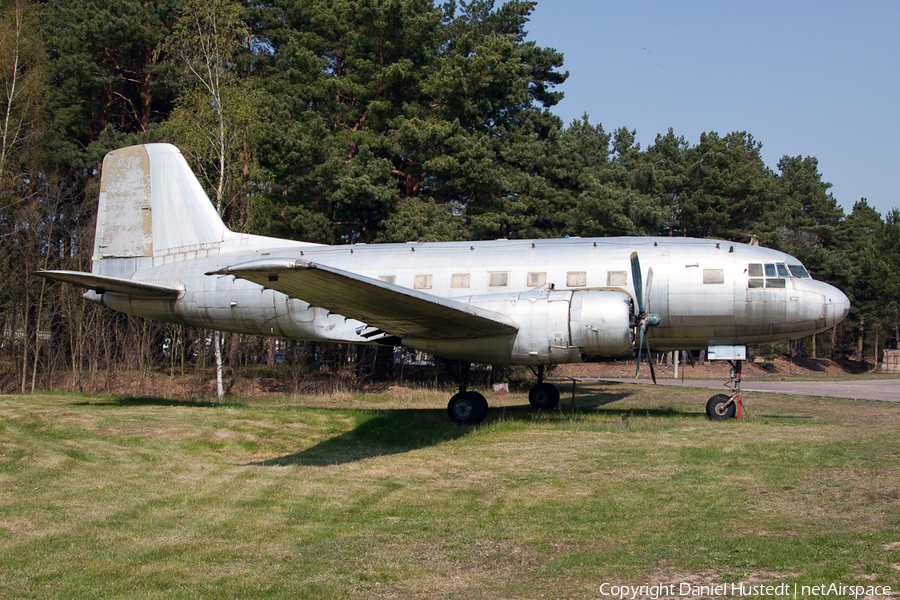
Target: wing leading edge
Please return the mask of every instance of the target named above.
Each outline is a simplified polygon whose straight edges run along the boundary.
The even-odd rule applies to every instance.
[[[518,329],[516,323],[506,315],[454,300],[430,295],[325,265],[296,259],[255,261],[226,267],[206,275],[232,275],[362,322],[395,336],[409,338],[452,339],[490,337],[515,333]]]

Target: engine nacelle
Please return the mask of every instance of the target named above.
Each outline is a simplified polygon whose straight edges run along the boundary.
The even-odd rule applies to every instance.
[[[603,290],[556,291],[546,288],[515,294],[497,294],[454,299],[510,316],[517,324],[520,330],[514,335],[488,338],[434,340],[430,339],[403,339],[404,345],[423,350],[440,357],[465,361],[501,364],[528,365],[581,362],[584,355],[616,355],[629,352],[633,346],[632,311],[630,297],[623,291]]]
[[[633,331],[631,322],[632,306],[629,296],[623,292],[587,290],[573,292],[570,307],[570,323],[572,344],[581,348],[583,353],[587,355],[607,356],[628,353],[633,348]]]

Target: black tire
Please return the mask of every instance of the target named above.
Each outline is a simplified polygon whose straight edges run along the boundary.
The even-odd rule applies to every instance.
[[[447,409],[449,418],[454,422],[461,425],[476,425],[482,422],[486,416],[488,411],[488,407],[486,399],[480,393],[468,391],[455,394],[449,401]]]
[[[724,394],[716,394],[709,399],[706,406],[706,412],[709,419],[714,420],[727,420],[735,417],[736,413],[736,403],[732,402],[726,406],[731,396]]]
[[[473,395],[473,398],[478,408],[479,414],[476,424],[483,422],[487,415],[489,410],[488,403],[485,397],[481,394],[477,392],[467,392]]]
[[[552,384],[546,383],[541,383],[532,387],[529,392],[529,401],[532,407],[537,410],[551,410],[556,408],[559,404],[560,394],[558,388]]]

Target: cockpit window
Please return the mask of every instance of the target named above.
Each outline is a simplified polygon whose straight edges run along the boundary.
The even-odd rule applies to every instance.
[[[749,288],[785,288],[787,279],[793,277],[810,277],[805,269],[800,265],[787,265],[784,263],[768,263],[766,264],[750,263],[747,270]]]
[[[788,266],[792,275],[798,278],[809,278],[811,277],[807,271],[802,265],[798,264],[792,264]]]

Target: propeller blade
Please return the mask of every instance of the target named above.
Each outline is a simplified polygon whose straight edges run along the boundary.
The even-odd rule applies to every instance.
[[[632,275],[635,292],[635,298],[639,305],[639,313],[645,313],[645,307],[643,303],[642,282],[640,265],[637,252],[633,252],[631,255]]]
[[[638,350],[636,364],[636,368],[635,379],[637,379],[639,375],[641,362],[641,357],[642,349],[644,341],[645,327],[641,326],[640,330],[640,334],[638,346]]]
[[[652,267],[648,268],[646,288],[645,288],[643,301],[642,312],[649,312],[649,302],[651,290],[653,279],[653,272]]]
[[[647,358],[652,380],[656,383],[655,371],[650,350],[649,336],[647,334],[647,327],[659,326],[660,320],[659,314],[649,313],[649,304],[653,278],[653,269],[648,267],[646,288],[643,287],[640,264],[637,252],[631,252],[631,266],[635,295],[635,299],[638,304],[638,313],[636,317],[636,324],[640,330],[637,355],[635,379],[639,377],[641,360],[644,348],[646,343]]]
[[[652,356],[650,350],[649,340],[649,336],[646,337],[647,345],[647,354],[649,369],[650,367],[651,378],[654,384],[657,384],[653,362]]]

